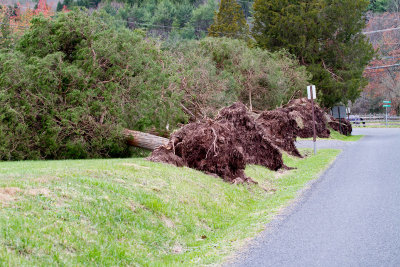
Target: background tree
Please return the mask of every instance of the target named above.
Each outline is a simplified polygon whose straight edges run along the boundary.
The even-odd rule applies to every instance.
[[[378,53],[375,58],[369,64],[370,69],[365,71],[364,76],[369,80],[369,84],[364,89],[364,93],[363,98],[357,101],[356,104],[358,106],[368,100],[369,104],[368,106],[369,112],[383,112],[382,104],[382,100],[386,99],[392,101],[392,111],[400,114],[400,77],[398,64],[400,63],[400,31],[396,30],[392,31],[377,32],[368,34],[370,41]],[[377,30],[395,28],[399,27],[399,21],[400,14],[397,12],[386,12],[384,13],[376,13],[370,16],[368,24],[365,31],[369,32],[373,32]],[[381,68],[381,66],[393,66],[391,67],[387,67]]]
[[[392,0],[370,0],[370,3],[368,9],[369,10],[373,12],[384,12],[388,9],[389,3]]]
[[[12,31],[10,25],[10,11],[7,7],[3,6],[0,6],[0,24],[1,22],[0,29],[0,49],[3,48],[11,48],[12,44]]]
[[[252,12],[253,10],[252,8],[254,1],[250,0],[251,1],[238,1],[241,6],[243,11],[246,18],[246,19],[252,16]]]
[[[159,37],[170,42],[179,42],[184,39],[196,39],[203,38],[207,35],[207,31],[213,21],[214,16],[214,12],[217,8],[217,1],[213,0],[203,1],[186,0],[182,1],[171,1],[173,0],[163,1],[152,0],[136,1],[122,0],[118,2],[119,3],[103,1],[98,5],[98,9],[104,10],[110,15],[115,17],[114,23],[116,27],[127,27],[131,29],[144,29],[149,36],[155,36]],[[63,1],[68,4],[68,8],[75,6],[80,5],[81,1],[65,0]],[[61,9],[61,3],[58,8]]]
[[[193,27],[198,38],[207,36],[207,31],[210,26],[213,22],[214,17],[214,13],[218,6],[217,7],[217,2],[213,0],[209,0],[203,5],[201,5],[196,8],[193,12],[193,16],[190,23]]]
[[[365,15],[369,2],[365,0],[313,0],[309,1],[301,0],[256,0],[254,6],[254,26],[252,32],[255,39],[260,47],[275,51],[285,47],[298,58],[302,64],[306,66],[313,76],[312,82],[317,85],[320,101],[323,106],[330,107],[339,102],[347,103],[348,99],[354,101],[359,95],[362,89],[368,82],[362,75],[364,68],[372,58],[374,51],[368,40],[361,32],[365,27]]]
[[[229,38],[242,39],[247,40],[249,37],[249,27],[246,21],[245,16],[241,7],[235,0],[221,0],[218,12],[215,12],[214,18],[214,22],[208,30],[208,36],[220,37],[224,36]]]
[[[400,0],[387,0],[386,9],[385,11],[392,12],[399,12],[400,10]]]

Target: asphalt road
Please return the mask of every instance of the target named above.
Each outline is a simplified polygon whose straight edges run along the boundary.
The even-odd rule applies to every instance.
[[[354,129],[354,134],[366,134],[364,138],[357,142],[346,147],[331,167],[321,177],[286,214],[267,225],[267,229],[251,242],[250,247],[236,256],[236,264],[229,263],[230,266],[355,266],[400,266],[400,129]]]

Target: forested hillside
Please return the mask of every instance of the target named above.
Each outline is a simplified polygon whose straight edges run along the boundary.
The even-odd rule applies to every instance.
[[[398,12],[400,8],[400,1],[398,0],[370,0],[369,10],[375,13],[388,12]]]

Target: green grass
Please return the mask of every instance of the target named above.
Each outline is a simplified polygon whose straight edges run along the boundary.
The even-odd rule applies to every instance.
[[[370,121],[365,121],[364,120],[365,124],[360,123],[358,124],[352,123],[353,128],[392,128],[400,128],[400,121],[394,121],[388,120],[388,126],[386,126],[386,124],[385,120],[379,120],[381,121],[368,122]]]
[[[349,141],[357,141],[364,137],[364,135],[353,135],[347,136],[343,135],[338,132],[334,130],[330,129],[331,135],[330,133],[330,138],[318,138],[317,136],[317,140],[332,140]],[[299,140],[313,140],[313,138],[296,138]]]
[[[330,139],[345,141],[357,141],[364,137],[364,135],[353,135],[347,136],[343,135],[336,131],[332,130],[330,130],[331,132],[331,137]]]
[[[394,124],[388,123],[388,125],[387,127],[385,123],[382,124],[380,123],[367,123],[364,125],[352,125],[354,129],[355,128],[400,128],[400,125],[396,124]]]
[[[316,156],[312,156],[309,150],[304,150],[311,156],[302,159],[285,156],[285,163],[298,169],[284,172],[273,172],[259,166],[249,166],[245,172],[258,181],[259,185],[231,185],[219,179],[188,168],[178,168],[170,165],[154,163],[135,158],[129,159],[16,162],[0,162],[0,266],[47,266],[51,265],[104,266],[142,265],[149,266],[203,265],[220,263],[236,249],[242,245],[245,239],[255,236],[276,213],[288,204],[309,181],[315,179],[338,156],[339,150],[320,150]]]

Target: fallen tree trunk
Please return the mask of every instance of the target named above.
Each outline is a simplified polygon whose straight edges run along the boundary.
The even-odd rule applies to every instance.
[[[142,132],[126,129],[124,129],[123,133],[129,145],[146,149],[151,150],[153,150],[158,147],[164,145],[168,143],[169,139],[150,134]]]

